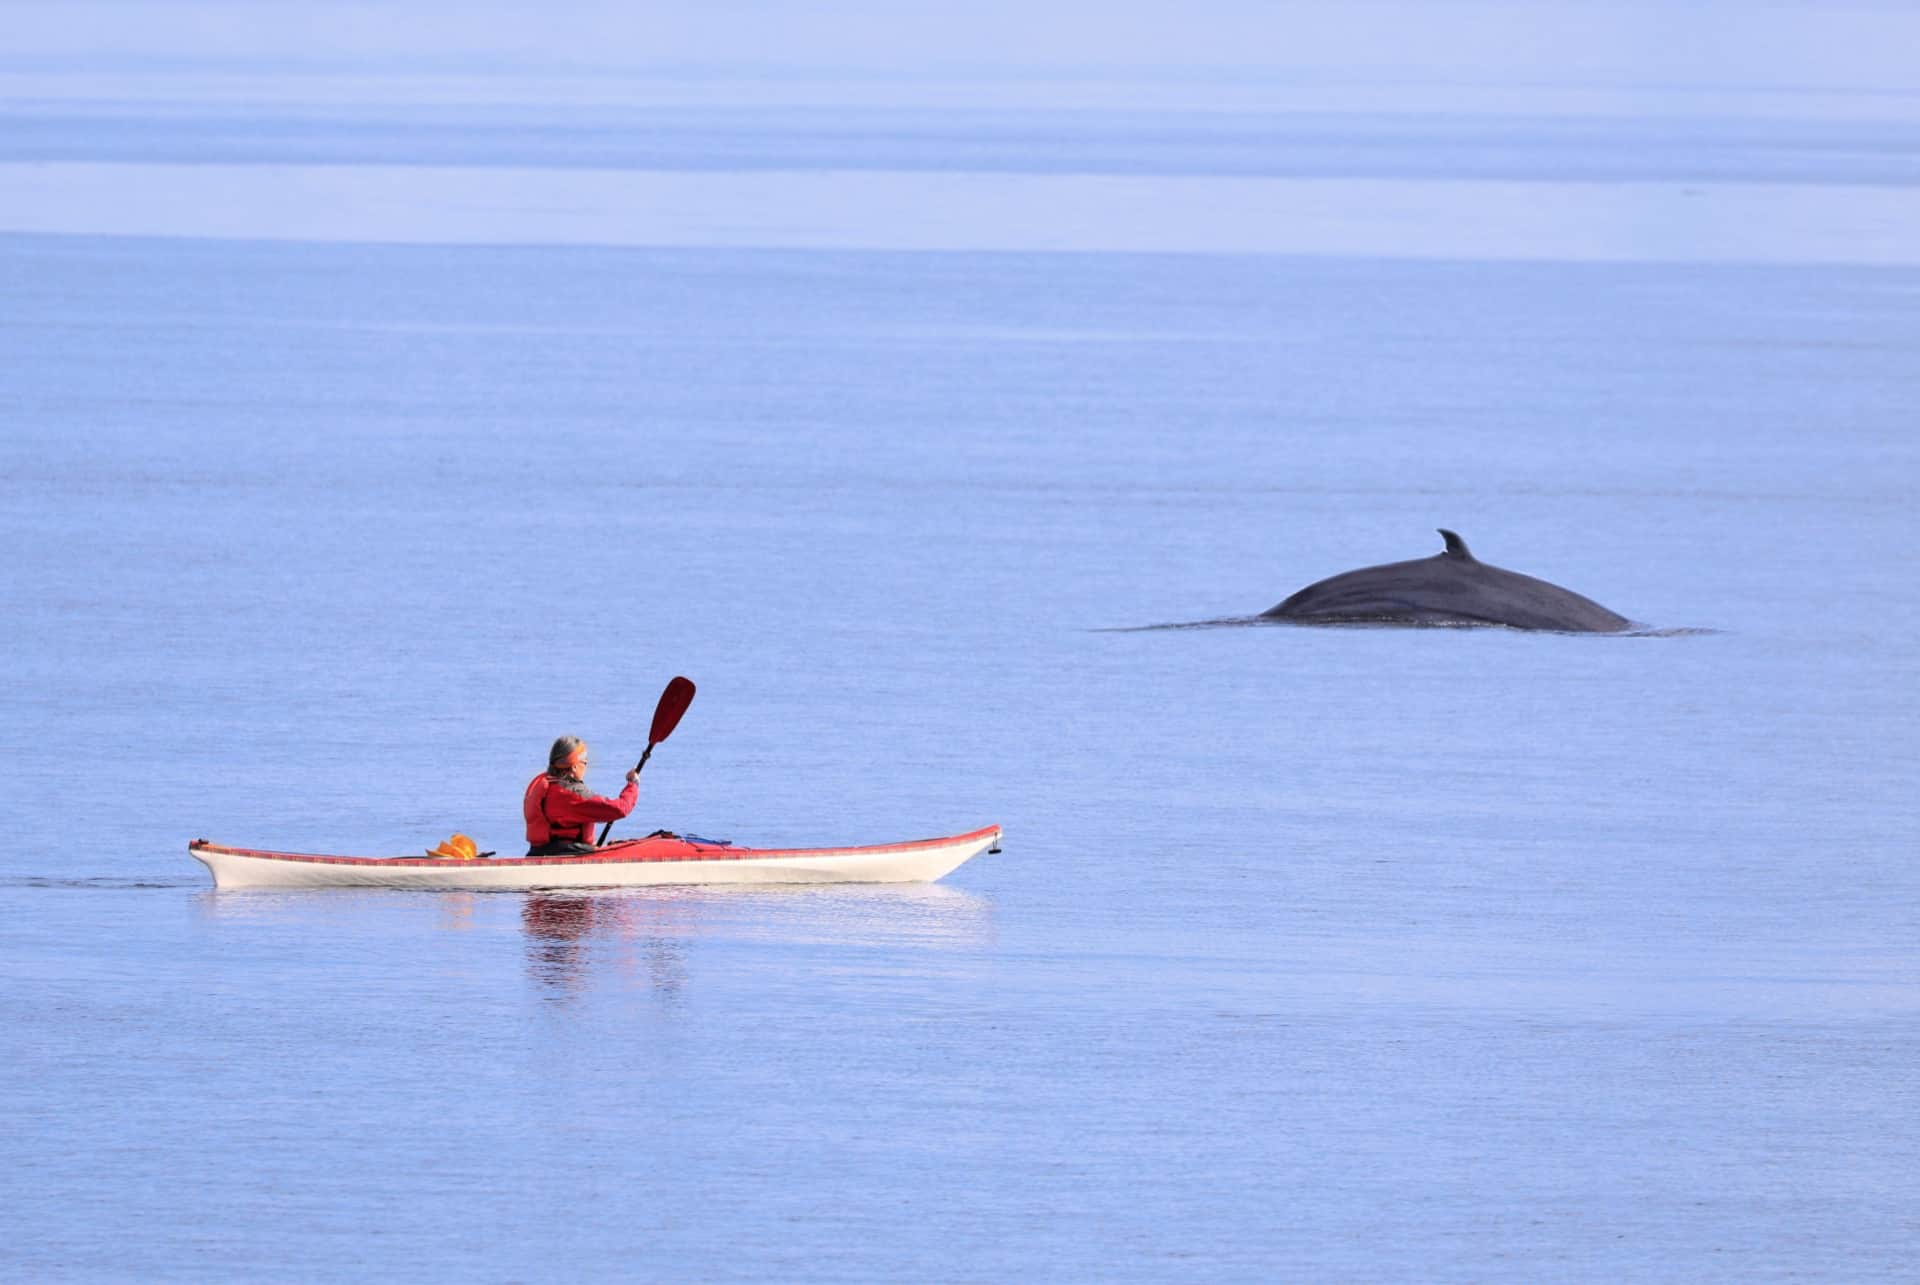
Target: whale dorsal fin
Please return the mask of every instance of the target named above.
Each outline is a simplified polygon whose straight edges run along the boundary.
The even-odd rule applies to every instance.
[[[1462,538],[1453,531],[1442,528],[1437,530],[1445,542],[1444,556],[1470,561],[1477,561]]]

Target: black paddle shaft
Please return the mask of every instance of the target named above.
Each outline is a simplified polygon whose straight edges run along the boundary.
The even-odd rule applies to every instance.
[[[634,771],[637,776],[644,767],[654,747],[654,743],[650,742],[646,748]],[[615,822],[611,821],[605,823],[595,846],[604,846]]]

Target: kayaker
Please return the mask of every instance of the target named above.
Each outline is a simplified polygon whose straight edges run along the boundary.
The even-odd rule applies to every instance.
[[[547,770],[529,783],[522,802],[530,856],[568,855],[595,852],[594,829],[597,824],[627,817],[637,802],[638,769],[627,772],[627,784],[617,799],[594,795],[585,784],[589,747],[577,737],[563,735],[552,744]]]

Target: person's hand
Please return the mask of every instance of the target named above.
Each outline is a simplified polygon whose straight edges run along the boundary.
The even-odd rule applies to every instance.
[[[628,772],[625,779],[630,784],[637,782],[640,773],[637,768]]]

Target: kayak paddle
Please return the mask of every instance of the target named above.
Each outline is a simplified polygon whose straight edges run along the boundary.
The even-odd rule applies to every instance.
[[[651,726],[647,746],[635,769],[636,775],[642,770],[656,745],[668,738],[685,713],[695,694],[695,683],[682,676],[677,676],[670,680],[658,702]],[[598,845],[604,846],[615,822],[608,821],[603,828],[598,839]]]

